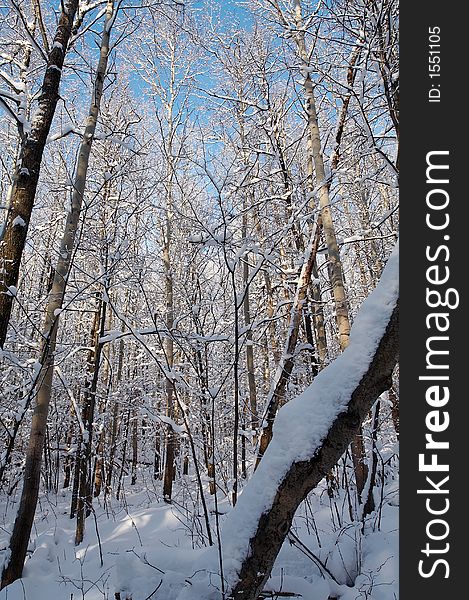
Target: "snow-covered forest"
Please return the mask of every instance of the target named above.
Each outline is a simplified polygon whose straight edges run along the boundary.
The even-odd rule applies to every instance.
[[[308,600],[398,599],[398,481],[399,395],[397,362],[399,109],[398,2],[389,0],[0,0],[0,600],[219,600],[293,597]]]

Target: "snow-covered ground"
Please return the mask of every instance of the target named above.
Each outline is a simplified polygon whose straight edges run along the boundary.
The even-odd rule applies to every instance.
[[[0,592],[0,600],[113,600],[117,598],[137,600],[175,600],[187,581],[194,576],[195,564],[204,550],[194,526],[194,517],[178,505],[168,505],[160,502],[154,493],[129,487],[125,497],[105,508],[96,503],[94,517],[88,517],[85,541],[78,547],[74,546],[74,522],[69,517],[69,494],[42,496],[38,508],[30,551],[22,579]],[[396,482],[391,481],[384,487],[382,507],[368,519],[365,526],[365,536],[361,535],[361,523],[350,522],[347,500],[343,492],[331,503],[324,486],[319,488],[298,511],[293,530],[305,547],[299,547],[286,541],[278,558],[267,589],[293,593],[304,600],[327,600],[329,596],[350,600],[361,598],[372,600],[395,600],[398,596],[398,502]],[[7,539],[14,517],[17,504],[2,497],[0,517],[0,557],[4,557]],[[308,549],[324,564],[330,574],[316,564]],[[221,593],[213,586],[211,597],[221,599]]]

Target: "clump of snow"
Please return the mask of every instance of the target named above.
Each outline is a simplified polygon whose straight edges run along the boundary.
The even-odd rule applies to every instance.
[[[49,143],[55,141],[72,133],[79,134],[77,135],[82,135],[82,132],[71,123],[61,125],[60,131],[50,134],[47,138],[46,143]]]
[[[122,337],[124,333],[120,330],[111,330],[104,333],[106,334],[98,339],[101,344],[109,342],[112,342]]]
[[[26,226],[26,222],[24,220],[21,216],[17,215],[13,221],[12,223],[12,227],[19,226],[24,227]]]

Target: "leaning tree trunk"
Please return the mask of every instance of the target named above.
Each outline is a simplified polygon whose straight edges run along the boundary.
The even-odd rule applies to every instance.
[[[361,423],[366,416],[376,398],[389,388],[392,371],[397,361],[398,349],[398,308],[393,313],[382,339],[369,368],[352,394],[346,411],[342,412],[333,422],[321,446],[310,460],[293,463],[288,472],[279,485],[277,493],[269,510],[260,517],[256,532],[250,543],[250,554],[243,562],[238,581],[233,588],[231,596],[233,599],[256,600],[270,575],[271,570],[285,538],[291,526],[294,515],[299,505],[318,484],[326,472],[336,464],[358,430],[357,424]]]
[[[43,154],[59,97],[59,89],[64,61],[79,0],[69,0],[62,4],[62,10],[52,46],[48,56],[47,65],[38,102],[38,107],[32,119],[30,132],[24,136],[14,176],[3,240],[0,245],[0,269],[4,273],[0,284],[0,349],[4,346],[14,298],[18,282],[20,265],[26,239],[37,187]]]
[[[335,143],[333,153],[331,159],[331,176],[332,178],[338,166],[340,158],[340,150],[344,132],[348,110],[352,96],[353,87],[356,77],[356,65],[360,56],[361,49],[361,45],[357,44],[351,54],[349,61],[347,72],[347,79],[348,91],[343,99],[341,109],[338,118],[335,135]],[[321,294],[319,284],[313,282],[311,287],[314,305],[313,306],[313,319],[315,327],[319,363],[321,368],[323,368],[326,360],[327,352],[327,347],[324,315],[321,303]],[[311,153],[308,157],[308,190],[311,194],[314,190],[313,175],[315,167]],[[314,279],[318,279],[318,273],[316,260],[313,265],[313,275]]]
[[[273,421],[284,396],[287,383],[293,368],[294,355],[303,308],[307,295],[307,289],[311,282],[311,275],[317,276],[316,257],[322,223],[321,218],[313,231],[297,287],[297,292],[293,303],[291,321],[283,355],[276,374],[268,399],[266,415],[266,424],[262,433],[256,464],[256,468],[272,438]],[[355,67],[360,54],[360,46],[357,45],[351,55],[347,73],[347,82],[350,89],[344,100],[338,121],[335,139],[335,146],[331,163],[331,170],[335,171],[339,162],[341,144],[356,71]],[[319,363],[324,364],[327,349],[324,326],[324,319],[320,305],[320,287],[313,283],[312,288],[315,305],[315,321]],[[352,444],[357,485],[360,494],[367,476],[366,466],[363,460],[364,450],[360,432]],[[314,148],[311,142],[312,153],[308,158],[309,184],[312,192],[312,176],[313,166],[324,173],[324,168],[318,131],[317,118],[312,123],[310,114],[310,133],[312,141],[312,128],[315,131],[318,147]],[[288,175],[280,144],[276,141],[286,192],[290,191]],[[298,251],[305,251],[300,233],[294,229],[294,237]],[[314,104],[313,89],[305,82],[306,93],[310,96],[309,105]],[[304,40],[298,44],[303,59],[307,61]],[[348,337],[343,336],[340,350],[346,348]],[[330,233],[335,241],[335,231],[331,222]],[[301,20],[301,11],[297,18],[297,25]],[[341,283],[343,288],[343,278],[341,274]],[[348,320],[348,308],[345,313]],[[305,324],[309,329],[309,320]],[[340,256],[338,265],[341,269]],[[327,181],[327,188],[331,185]]]
[[[21,577],[38,498],[42,457],[52,386],[57,330],[68,278],[71,266],[83,199],[91,149],[96,127],[108,59],[110,31],[114,14],[113,0],[108,0],[105,22],[102,38],[100,54],[93,95],[84,135],[80,148],[70,211],[67,218],[52,286],[47,305],[46,311],[41,361],[42,368],[38,379],[39,385],[36,404],[33,415],[25,468],[23,489],[19,507],[10,541],[10,559],[3,569],[1,585],[2,588]]]
[[[398,296],[398,253],[391,257],[381,282],[364,304],[355,321],[356,335],[348,349],[320,373],[308,390],[285,406],[280,413],[272,441],[259,467],[244,490],[239,502],[227,519],[222,534],[222,541],[236,539],[235,554],[230,556],[229,566],[224,569],[225,597],[234,600],[257,600],[269,577],[275,561],[290,528],[298,506],[337,462],[346,449],[374,402],[390,385],[393,370],[398,358],[398,327],[399,319]],[[201,558],[195,566],[196,578],[213,581],[212,556]],[[211,592],[201,593],[200,585],[187,585],[177,600],[206,600]],[[278,481],[272,486],[272,473],[277,473]],[[209,560],[208,569],[203,560]]]
[[[320,134],[312,79],[309,70],[309,54],[306,48],[305,35],[300,0],[294,0],[295,12],[295,24],[298,32],[295,37],[299,56],[305,69],[304,88],[306,99],[306,110],[308,118],[309,136],[309,146],[316,176],[316,187],[318,188],[319,206],[328,253],[328,259],[330,267],[331,283],[335,306],[338,329],[339,344],[342,351],[347,347],[350,330],[350,321],[348,311],[347,299],[345,290],[342,264],[330,207],[330,201],[329,182],[327,178],[321,144]]]
[[[319,189],[319,205],[328,254],[328,262],[332,291],[334,300],[340,350],[344,351],[348,345],[350,332],[350,320],[341,258],[330,207],[330,182],[327,178],[322,150],[313,84],[309,68],[309,54],[306,47],[304,22],[302,17],[301,0],[294,0],[296,34],[295,38],[299,56],[305,69],[304,88],[306,99],[306,109],[308,117],[310,150],[316,176],[316,185]],[[361,502],[361,495],[367,478],[368,470],[365,460],[365,450],[362,431],[360,427],[353,439],[351,445],[358,498]],[[350,99],[350,93],[345,99],[339,119],[336,135],[336,144],[331,167],[336,168],[339,160],[339,148],[344,129],[346,113]],[[355,47],[351,57],[347,76],[349,85],[353,85],[354,79],[353,71],[359,55],[359,48]]]

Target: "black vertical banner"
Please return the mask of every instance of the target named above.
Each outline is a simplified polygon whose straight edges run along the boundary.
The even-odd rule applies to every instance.
[[[465,215],[469,202],[468,186],[463,181],[469,175],[466,83],[467,77],[467,5],[428,0],[424,3],[402,2],[400,30],[401,134],[400,138],[401,276],[401,315],[400,420],[401,440],[400,563],[400,599],[420,598],[431,600],[451,598],[465,588],[468,527],[466,517],[466,448],[469,437],[467,377],[469,370],[466,321],[468,268],[466,246],[469,236]]]

